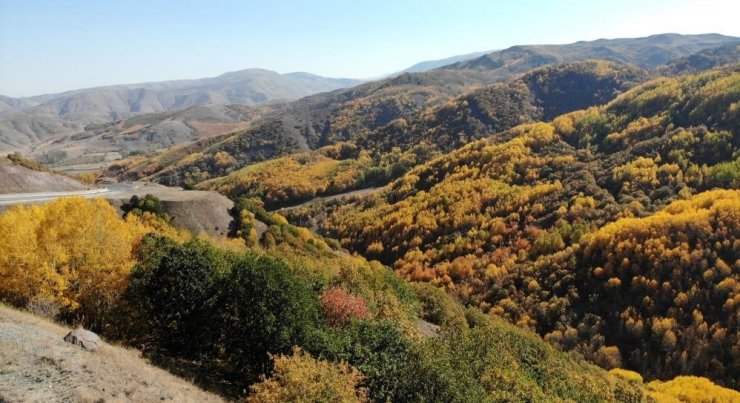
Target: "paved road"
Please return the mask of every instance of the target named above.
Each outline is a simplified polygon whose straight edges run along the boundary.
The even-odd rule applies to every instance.
[[[114,196],[119,193],[135,190],[140,186],[136,184],[112,184],[102,188],[78,191],[58,192],[19,193],[11,194],[0,194],[0,205],[7,205],[31,203],[49,201],[62,197],[79,196],[88,198],[101,196],[105,197]]]

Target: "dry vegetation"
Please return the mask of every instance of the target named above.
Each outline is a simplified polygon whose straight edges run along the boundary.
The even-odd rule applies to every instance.
[[[212,402],[223,401],[220,397],[204,392],[186,380],[180,379],[165,371],[149,364],[138,351],[107,344],[93,353],[61,340],[70,329],[34,315],[0,305],[0,355],[2,362],[0,373],[0,401],[116,401],[149,402],[169,401],[184,402]]]

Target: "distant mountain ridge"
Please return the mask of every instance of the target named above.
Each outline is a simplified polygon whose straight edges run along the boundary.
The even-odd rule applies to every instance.
[[[417,63],[401,71],[396,74],[422,72],[460,62],[477,58],[491,52],[483,51],[481,52],[477,52],[440,59],[434,60],[430,60]]]
[[[521,45],[494,52],[472,59],[441,67],[441,69],[487,71],[496,72],[503,76],[525,72],[537,67],[552,64],[570,63],[590,59],[598,59],[620,63],[633,64],[641,68],[652,69],[679,58],[686,57],[706,49],[740,43],[740,38],[716,34],[684,35],[668,33],[639,38],[599,39],[594,41],[584,41],[563,45]]]
[[[19,109],[40,106],[54,100],[65,99],[93,92],[106,91],[139,91],[143,90],[160,92],[192,90],[211,92],[226,85],[232,85],[245,86],[250,84],[256,87],[250,92],[230,91],[223,95],[232,103],[238,103],[247,104],[264,102],[264,97],[273,100],[288,100],[318,92],[329,91],[359,84],[362,80],[343,78],[328,78],[304,72],[297,72],[281,74],[270,70],[255,68],[224,73],[215,77],[192,79],[173,80],[126,84],[109,85],[72,90],[63,92],[16,98],[0,95],[0,102],[11,104]],[[179,99],[180,104],[187,100]],[[69,111],[60,111],[63,115]],[[169,106],[163,103],[164,109]],[[257,94],[261,90],[263,94]]]
[[[198,79],[109,86],[69,91],[58,94],[49,94],[25,98],[0,97],[0,144],[16,148],[38,141],[53,135],[81,131],[85,125],[110,122],[136,114],[167,112],[204,104],[229,105],[234,104],[253,105],[277,101],[290,101],[321,92],[330,91],[359,84],[360,80],[327,78],[306,73],[293,73],[283,74],[261,69],[248,69],[224,74],[217,77]]]
[[[730,45],[707,49],[701,51],[686,57],[673,60],[665,65],[660,67],[658,70],[661,74],[670,75],[677,75],[693,73],[729,64],[740,62],[740,41]]]

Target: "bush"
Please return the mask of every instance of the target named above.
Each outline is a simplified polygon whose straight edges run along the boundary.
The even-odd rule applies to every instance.
[[[683,402],[727,402],[727,403],[740,401],[740,393],[734,390],[720,387],[709,380],[705,378],[690,376],[678,376],[672,380],[664,382],[658,381],[653,381],[648,384],[648,395],[659,401],[664,401],[668,400],[666,396],[671,397]]]
[[[705,187],[708,188],[716,187],[731,188],[736,188],[740,187],[740,158],[736,159],[737,160],[717,164],[711,167],[707,175]]]
[[[249,375],[254,377],[267,371],[270,366],[268,353],[279,354],[289,353],[294,345],[302,345],[314,328],[319,319],[319,313],[317,299],[307,284],[294,275],[286,264],[281,260],[266,256],[254,255],[243,255],[234,262],[231,272],[224,280],[220,287],[218,306],[221,316],[222,343],[228,359],[232,364],[247,371]]]
[[[408,376],[405,372],[412,343],[403,333],[398,325],[390,321],[382,320],[380,321],[363,321],[355,322],[344,328],[325,329],[316,333],[312,339],[306,346],[314,355],[334,361],[345,361],[359,369],[366,376],[361,385],[368,388],[370,396],[374,401],[403,401],[403,386]]]
[[[291,356],[281,355],[274,358],[274,370],[271,378],[263,378],[261,382],[250,386],[251,393],[247,400],[251,403],[292,402],[362,402],[367,401],[366,390],[357,386],[363,378],[359,371],[346,363],[332,363],[316,359],[296,348]]]
[[[215,338],[209,325],[214,315],[214,298],[218,276],[216,265],[212,255],[217,252],[205,242],[196,240],[180,245],[168,238],[149,234],[142,242],[142,262],[134,268],[130,284],[126,294],[127,299],[137,310],[146,324],[145,329],[155,346],[166,349],[174,353],[187,356],[202,355],[209,353]]]
[[[33,160],[26,158],[17,152],[7,155],[7,158],[12,162],[17,165],[25,167],[25,168],[41,172],[48,172],[49,170],[42,164]]]
[[[422,318],[432,323],[439,325],[456,318],[458,320],[464,317],[464,313],[461,307],[457,304],[446,294],[444,290],[426,283],[412,283],[413,290],[415,291],[421,303],[422,309]]]
[[[171,217],[165,212],[165,208],[160,199],[150,194],[147,194],[141,198],[135,194],[129,201],[121,206],[121,209],[124,213],[124,215],[133,214],[141,216],[143,213],[147,212],[151,213],[167,222],[171,221]]]
[[[361,297],[353,295],[343,289],[338,287],[334,287],[325,292],[321,297],[322,310],[324,315],[324,319],[327,324],[331,326],[343,326],[349,321],[355,319],[364,319],[370,316],[366,301]]]

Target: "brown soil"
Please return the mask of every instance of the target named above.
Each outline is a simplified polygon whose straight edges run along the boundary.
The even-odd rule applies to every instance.
[[[233,202],[219,193],[211,191],[186,191],[153,184],[143,184],[132,190],[122,191],[104,195],[114,206],[119,207],[130,200],[133,195],[143,196],[149,193],[161,200],[168,215],[172,217],[172,225],[179,228],[184,228],[194,233],[207,233],[212,235],[227,236],[232,220],[229,210],[233,207]]]

